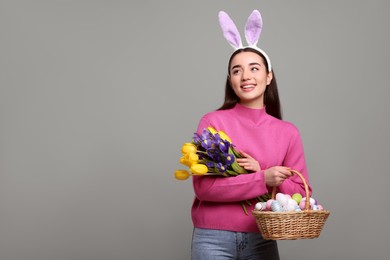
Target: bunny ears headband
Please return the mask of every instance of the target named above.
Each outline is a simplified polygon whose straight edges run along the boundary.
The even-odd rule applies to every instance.
[[[223,34],[225,38],[232,47],[236,50],[248,47],[256,50],[263,54],[266,59],[268,66],[268,72],[272,69],[270,60],[267,54],[261,49],[256,46],[261,33],[263,24],[261,15],[258,10],[254,10],[250,15],[247,20],[245,27],[245,37],[248,45],[243,47],[240,35],[236,26],[228,14],[223,11],[219,11],[219,23],[221,27]]]

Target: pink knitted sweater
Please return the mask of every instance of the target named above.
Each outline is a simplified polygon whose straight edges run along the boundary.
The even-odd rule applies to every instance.
[[[192,208],[192,219],[195,227],[201,228],[236,231],[241,232],[260,232],[251,213],[256,201],[252,200],[252,206],[247,206],[248,216],[244,212],[239,201],[248,200],[269,192],[271,188],[266,186],[264,176],[264,170],[274,166],[287,166],[302,173],[309,185],[303,147],[298,129],[291,123],[277,119],[267,114],[265,109],[253,109],[237,104],[233,109],[214,111],[202,116],[196,132],[201,133],[204,128],[211,126],[218,130],[224,131],[231,139],[238,151],[243,151],[249,154],[259,162],[261,168],[259,172],[231,177],[199,176],[193,176],[193,185],[195,196]],[[285,181],[278,188],[278,192],[290,194],[298,192],[304,195],[304,188],[300,176],[293,176]]]

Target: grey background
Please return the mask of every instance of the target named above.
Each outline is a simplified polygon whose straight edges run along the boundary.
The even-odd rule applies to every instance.
[[[201,115],[218,107],[222,102],[227,60],[232,50],[222,36],[217,20],[218,10],[224,10],[232,16],[241,32],[248,14],[255,8],[262,12],[265,26],[259,44],[271,57],[278,80],[285,119],[296,124],[301,131],[314,195],[331,213],[320,238],[311,240],[283,241],[279,243],[282,259],[380,259],[388,253],[389,215],[389,104],[390,30],[389,1],[221,1],[148,1],[2,1],[0,8],[0,260],[68,260],[189,259],[192,226],[190,214],[193,193],[190,181],[180,182],[173,179],[173,171],[182,167],[178,162],[182,143],[191,139]]]

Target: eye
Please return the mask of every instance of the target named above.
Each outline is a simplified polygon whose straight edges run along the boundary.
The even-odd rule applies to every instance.
[[[237,75],[241,74],[241,70],[239,69],[236,69],[232,70],[231,74],[232,72],[232,75]]]
[[[254,71],[259,71],[261,69],[258,67],[252,67],[251,70]]]

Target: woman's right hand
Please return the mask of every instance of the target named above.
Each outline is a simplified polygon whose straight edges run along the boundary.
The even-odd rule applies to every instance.
[[[268,168],[264,173],[266,184],[271,187],[278,186],[283,183],[285,179],[289,178],[292,174],[291,169],[287,167],[281,166],[273,166],[275,167]]]

